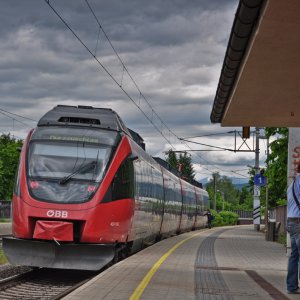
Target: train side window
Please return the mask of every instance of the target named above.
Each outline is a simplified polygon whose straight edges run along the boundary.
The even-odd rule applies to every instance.
[[[121,165],[116,173],[114,178],[111,184],[106,193],[102,202],[108,202],[123,199],[129,198],[133,198],[134,193],[133,170],[133,164],[131,160],[130,159],[126,159]]]
[[[17,171],[15,177],[14,193],[18,196],[22,195],[21,194],[20,183],[20,172],[21,174],[20,165],[20,158],[19,161]]]

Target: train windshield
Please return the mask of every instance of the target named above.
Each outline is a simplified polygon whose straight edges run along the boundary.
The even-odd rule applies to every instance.
[[[43,178],[54,178],[59,179],[62,184],[72,179],[95,181],[99,182],[102,178],[106,166],[110,156],[111,147],[104,145],[78,145],[73,143],[59,142],[61,143],[45,142],[33,142],[30,146],[29,169],[28,169],[30,177]]]
[[[42,201],[66,203],[79,203],[88,201],[95,192],[105,173],[114,148],[117,143],[117,133],[112,131],[95,131],[90,129],[60,128],[38,128],[34,133],[31,139],[29,146],[27,170],[28,170],[28,182],[31,193],[34,197]]]

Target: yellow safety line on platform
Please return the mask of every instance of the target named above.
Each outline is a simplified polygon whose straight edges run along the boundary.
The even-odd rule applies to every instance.
[[[174,246],[167,252],[155,263],[151,269],[146,275],[130,297],[130,300],[138,300],[143,293],[145,289],[149,283],[155,273],[164,261],[181,245],[187,241],[200,234],[204,232],[205,231],[201,231],[181,241]]]

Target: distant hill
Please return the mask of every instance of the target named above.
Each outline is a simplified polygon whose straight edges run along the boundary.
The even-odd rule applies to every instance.
[[[244,179],[238,178],[231,178],[232,180],[233,185],[237,188],[240,189],[246,185],[248,185],[249,181],[249,179],[247,178],[242,178]]]
[[[248,179],[247,182],[243,183],[239,183],[235,184],[233,182],[234,187],[237,189],[241,190],[243,187],[248,185]]]
[[[242,189],[244,186],[248,185],[249,180],[246,178],[242,178],[228,177],[231,179],[232,183],[236,189]],[[210,182],[211,178],[212,177],[208,177],[198,180],[200,182],[205,186]]]

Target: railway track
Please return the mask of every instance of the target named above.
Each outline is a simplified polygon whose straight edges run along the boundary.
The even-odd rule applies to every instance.
[[[94,272],[90,272],[65,270],[43,269],[36,269],[28,272],[5,279],[0,281],[0,299],[4,300],[19,299],[32,299],[55,300],[60,299],[98,274]]]
[[[29,267],[19,266],[12,266],[8,264],[1,265],[0,270],[0,299],[3,300],[21,299],[27,300],[32,299],[55,300],[61,299],[68,294],[79,287],[98,274],[113,264],[111,263],[96,272],[94,271],[69,270],[38,268],[33,269]],[[3,252],[2,247],[2,237],[11,236],[9,235],[0,235],[0,252]]]
[[[13,235],[9,234],[0,234],[0,249],[2,249],[2,238],[5,237],[9,237]]]

